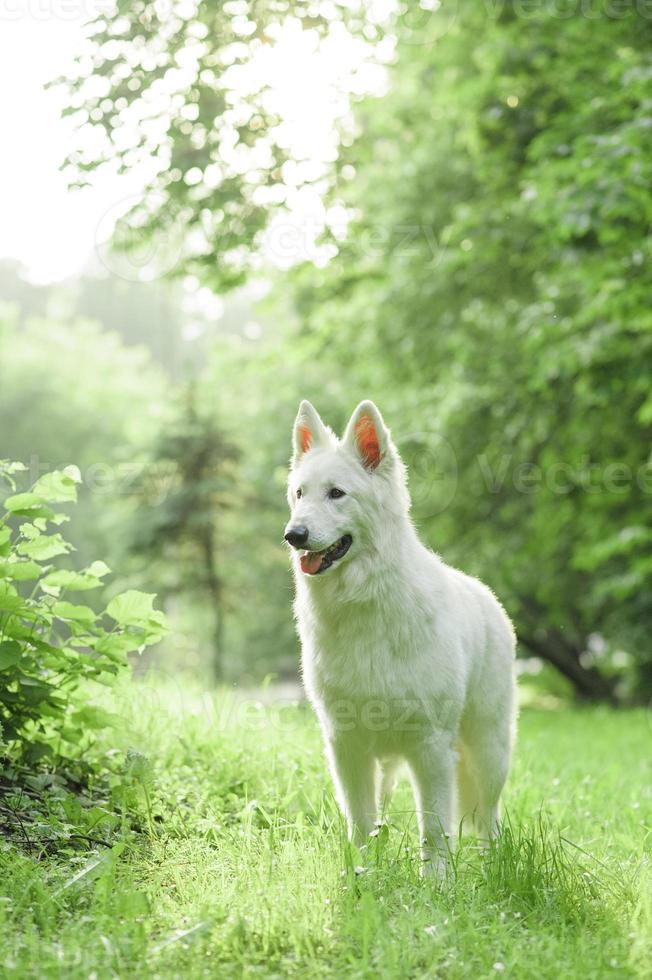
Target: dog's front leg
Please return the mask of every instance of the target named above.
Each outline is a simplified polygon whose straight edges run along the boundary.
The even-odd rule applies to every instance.
[[[414,746],[408,757],[414,790],[421,846],[422,876],[437,875],[442,876],[445,872],[452,844],[451,831],[454,778],[454,754],[448,739],[444,736],[434,736]]]
[[[350,840],[358,847],[365,843],[370,833],[374,828],[376,819],[375,784],[375,760],[355,736],[349,735],[338,735],[328,743],[327,750],[330,766],[340,805],[347,819]]]

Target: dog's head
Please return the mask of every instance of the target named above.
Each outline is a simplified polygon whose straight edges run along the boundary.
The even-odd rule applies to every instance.
[[[403,465],[377,407],[371,401],[363,401],[355,410],[340,441],[325,424],[312,405],[304,400],[300,406],[293,430],[293,454],[288,483],[288,498],[291,516],[285,531],[285,539],[294,549],[297,570],[308,576],[323,575],[362,556],[372,560],[376,554],[379,558],[395,522],[408,514],[409,506]]]

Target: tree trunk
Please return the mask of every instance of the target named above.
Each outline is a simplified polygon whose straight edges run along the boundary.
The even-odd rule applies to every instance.
[[[216,555],[215,536],[213,527],[208,527],[202,538],[202,546],[204,555],[205,577],[206,586],[212,605],[212,613],[214,618],[212,645],[213,649],[212,664],[213,677],[216,683],[223,681],[223,662],[224,634],[221,584],[216,573],[215,559]]]
[[[519,632],[519,641],[535,655],[551,664],[570,681],[578,698],[587,701],[606,701],[612,704],[616,703],[615,689],[615,680],[605,677],[595,666],[585,667],[580,662],[580,649],[567,640],[563,635],[557,632],[548,631],[540,636]]]

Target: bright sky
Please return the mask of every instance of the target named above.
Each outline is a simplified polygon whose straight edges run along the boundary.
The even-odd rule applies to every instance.
[[[69,194],[58,168],[69,143],[68,130],[59,117],[59,101],[53,92],[44,93],[43,86],[47,81],[66,71],[81,40],[82,11],[61,18],[49,13],[46,4],[25,6],[23,10],[3,4],[0,8],[0,130],[2,136],[2,153],[0,157],[0,257],[10,256],[21,261],[35,280],[44,281],[59,279],[79,271],[93,251],[97,224],[101,216],[118,197],[124,196],[116,181],[109,179],[83,193]]]
[[[18,259],[35,281],[53,281],[80,272],[90,259],[124,203],[141,190],[145,175],[134,172],[122,178],[106,173],[93,177],[93,186],[83,191],[69,192],[58,167],[72,141],[68,121],[60,120],[60,94],[44,91],[45,82],[67,71],[81,42],[83,25],[97,0],[68,0],[58,5],[44,0],[0,0],[0,132],[3,138],[0,159],[0,256]],[[284,119],[289,143],[301,154],[306,154],[317,164],[332,157],[332,125],[348,110],[348,101],[337,94],[336,88],[345,78],[355,91],[380,91],[385,75],[378,65],[366,64],[365,44],[341,34],[317,53],[311,38],[290,26],[274,48],[266,47],[263,61],[238,83],[244,92],[257,75],[271,81]],[[323,222],[323,210],[316,195],[302,191],[293,196],[291,220],[302,229],[299,236],[283,234],[283,240],[291,243],[284,265],[298,260],[297,248],[311,249],[309,238]],[[302,84],[296,85],[298,62]]]

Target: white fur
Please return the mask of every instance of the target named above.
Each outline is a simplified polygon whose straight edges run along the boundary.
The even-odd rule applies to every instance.
[[[425,870],[443,871],[460,819],[487,839],[497,830],[499,798],[509,770],[515,717],[514,630],[504,610],[487,586],[448,565],[420,543],[409,516],[410,503],[403,464],[375,405],[365,401],[355,410],[342,441],[338,441],[308,402],[302,402],[295,425],[294,451],[287,492],[292,515],[288,526],[305,525],[310,531],[307,549],[319,552],[349,532],[354,540],[346,556],[317,576],[302,573],[297,552],[292,554],[296,588],[295,608],[302,648],[304,686],[319,718],[338,798],[355,844],[363,843],[387,803],[401,763],[408,763],[414,790]],[[375,468],[365,464],[355,433],[361,416],[373,423],[382,456]],[[336,501],[326,496],[334,485],[347,493]],[[300,433],[311,432],[311,446],[304,451]]]

